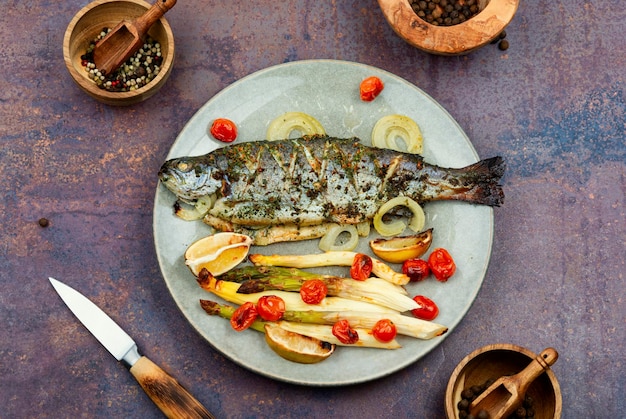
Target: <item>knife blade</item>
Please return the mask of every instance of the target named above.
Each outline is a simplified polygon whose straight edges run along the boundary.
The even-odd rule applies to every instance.
[[[215,419],[213,415],[172,377],[145,356],[140,355],[136,343],[120,326],[103,311],[86,297],[71,287],[49,276],[50,282],[65,304],[80,321],[105,348],[119,361],[124,363],[146,393],[163,413],[169,418],[205,418]]]

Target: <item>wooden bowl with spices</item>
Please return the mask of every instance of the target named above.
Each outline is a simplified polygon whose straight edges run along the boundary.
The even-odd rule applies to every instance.
[[[408,43],[426,52],[439,55],[459,55],[466,54],[498,39],[515,15],[519,4],[519,0],[378,0],[379,5],[386,19],[396,33]]]
[[[144,14],[152,5],[142,0],[96,0],[79,11],[70,22],[66,30],[63,43],[63,51],[65,64],[72,78],[81,89],[93,98],[105,104],[122,106],[131,105],[148,99],[160,90],[171,73],[174,61],[174,38],[171,28],[165,18],[161,17],[149,30],[144,53],[130,58],[136,60],[136,65],[127,66],[107,77],[98,74],[93,64],[89,62],[89,48],[98,38],[104,35],[106,28],[111,29],[124,20],[132,20]]]
[[[523,370],[538,356],[528,349],[512,344],[493,344],[478,349],[465,357],[457,366],[451,375],[445,392],[445,410],[447,419],[457,419],[461,418],[459,406],[463,408],[494,381],[504,376],[511,376]],[[560,419],[562,412],[562,396],[558,381],[553,371],[549,367],[531,382],[523,397],[520,412],[515,412],[519,418],[530,417],[537,419]]]

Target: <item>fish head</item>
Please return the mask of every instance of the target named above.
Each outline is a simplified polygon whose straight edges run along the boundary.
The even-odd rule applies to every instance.
[[[163,184],[181,200],[188,203],[194,203],[199,198],[213,194],[221,188],[223,176],[218,169],[209,165],[195,157],[183,157],[166,161],[162,166],[159,172],[159,178]]]

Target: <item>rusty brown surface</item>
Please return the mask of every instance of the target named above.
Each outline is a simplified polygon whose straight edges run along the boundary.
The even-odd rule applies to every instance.
[[[80,289],[120,322],[157,363],[171,372],[218,417],[442,417],[444,388],[456,363],[475,348],[498,341],[518,344],[538,352],[551,345],[561,354],[554,367],[563,395],[563,417],[621,417],[624,411],[625,297],[624,293],[626,218],[624,203],[626,165],[624,79],[626,40],[626,12],[619,1],[523,2],[507,32],[511,47],[504,53],[492,45],[463,57],[433,57],[411,47],[394,34],[374,2],[181,1],[167,16],[176,36],[177,58],[171,77],[158,96],[129,108],[112,108],[93,101],[74,85],[63,65],[62,42],[66,25],[85,2],[26,1],[5,3],[0,18],[0,192],[0,286],[0,395],[1,417],[159,417],[159,412],[123,367],[115,361],[66,310],[45,278],[53,275]],[[482,289],[464,320],[439,347],[407,369],[370,383],[338,388],[306,388],[274,381],[242,369],[214,350],[190,327],[168,293],[157,264],[152,235],[152,208],[158,170],[177,134],[199,107],[227,85],[257,70],[280,63],[314,58],[329,58],[361,62],[388,70],[414,83],[440,102],[466,131],[481,156],[500,154],[508,160],[506,205],[496,211],[493,256]],[[45,229],[37,223],[43,216],[50,221]]]

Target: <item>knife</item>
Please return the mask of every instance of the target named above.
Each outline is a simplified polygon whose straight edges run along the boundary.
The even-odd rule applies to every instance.
[[[139,354],[137,346],[133,340],[119,325],[97,306],[82,294],[62,282],[50,277],[49,280],[56,291],[64,302],[78,319],[115,358],[125,364],[146,393],[164,414],[169,418],[208,418],[215,419],[213,415],[172,377],[146,357]]]

